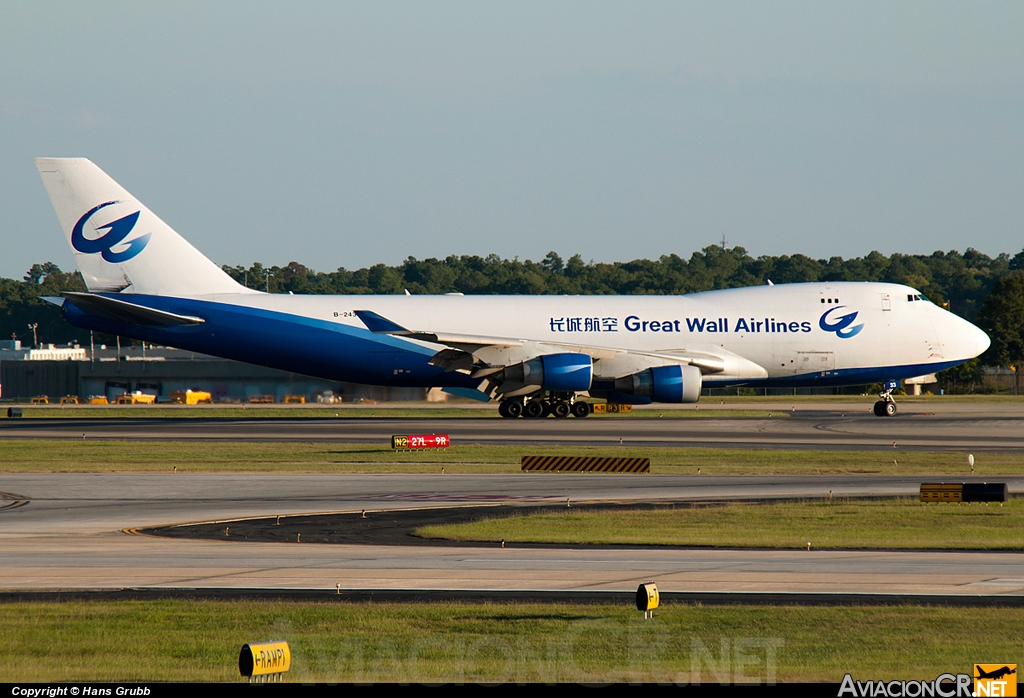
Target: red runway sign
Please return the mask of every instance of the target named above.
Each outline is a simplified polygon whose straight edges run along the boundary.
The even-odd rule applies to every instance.
[[[426,449],[437,448],[446,448],[450,446],[450,440],[449,435],[445,434],[438,435],[433,434],[429,435],[392,435],[392,448],[398,450]]]

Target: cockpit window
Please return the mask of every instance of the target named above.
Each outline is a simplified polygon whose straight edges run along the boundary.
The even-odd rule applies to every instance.
[[[929,301],[929,299],[924,296],[920,294],[908,294],[907,297],[908,302],[923,301]]]

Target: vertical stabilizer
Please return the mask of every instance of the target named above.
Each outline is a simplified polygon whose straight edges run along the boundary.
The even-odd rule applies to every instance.
[[[88,289],[94,292],[118,292],[181,296],[193,296],[247,291],[93,163],[85,158],[37,158],[35,162]]]

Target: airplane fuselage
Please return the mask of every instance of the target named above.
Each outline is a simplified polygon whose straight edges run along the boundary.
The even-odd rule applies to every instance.
[[[953,366],[978,354],[989,343],[986,335],[969,323],[922,298],[916,289],[896,284],[837,282],[748,287],[676,296],[302,296],[251,292],[190,298],[131,294],[131,302],[165,311],[204,318],[204,324],[187,327],[146,327],[88,315],[65,303],[65,318],[77,326],[333,380],[400,386],[471,387],[476,383],[463,374],[445,371],[427,362],[442,347],[425,342],[371,333],[355,314],[367,309],[407,327],[462,334],[514,337],[562,347],[574,345],[640,352],[734,355],[739,363],[704,375],[704,385],[813,386],[851,385],[918,376]],[[595,376],[603,375],[601,359],[595,362]]]

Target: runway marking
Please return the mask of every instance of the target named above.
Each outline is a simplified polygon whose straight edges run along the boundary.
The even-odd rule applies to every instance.
[[[496,501],[561,501],[565,498],[552,495],[456,495],[437,493],[411,493],[405,494],[370,495],[364,498],[374,501],[470,501],[474,502],[481,501],[485,502]]]
[[[964,586],[975,586],[1012,587],[1024,587],[1024,578],[996,578],[992,579],[968,583]]]
[[[0,502],[6,501],[9,503],[0,504],[0,511],[13,509],[25,506],[30,503],[31,500],[27,497],[12,493],[0,492]]]

